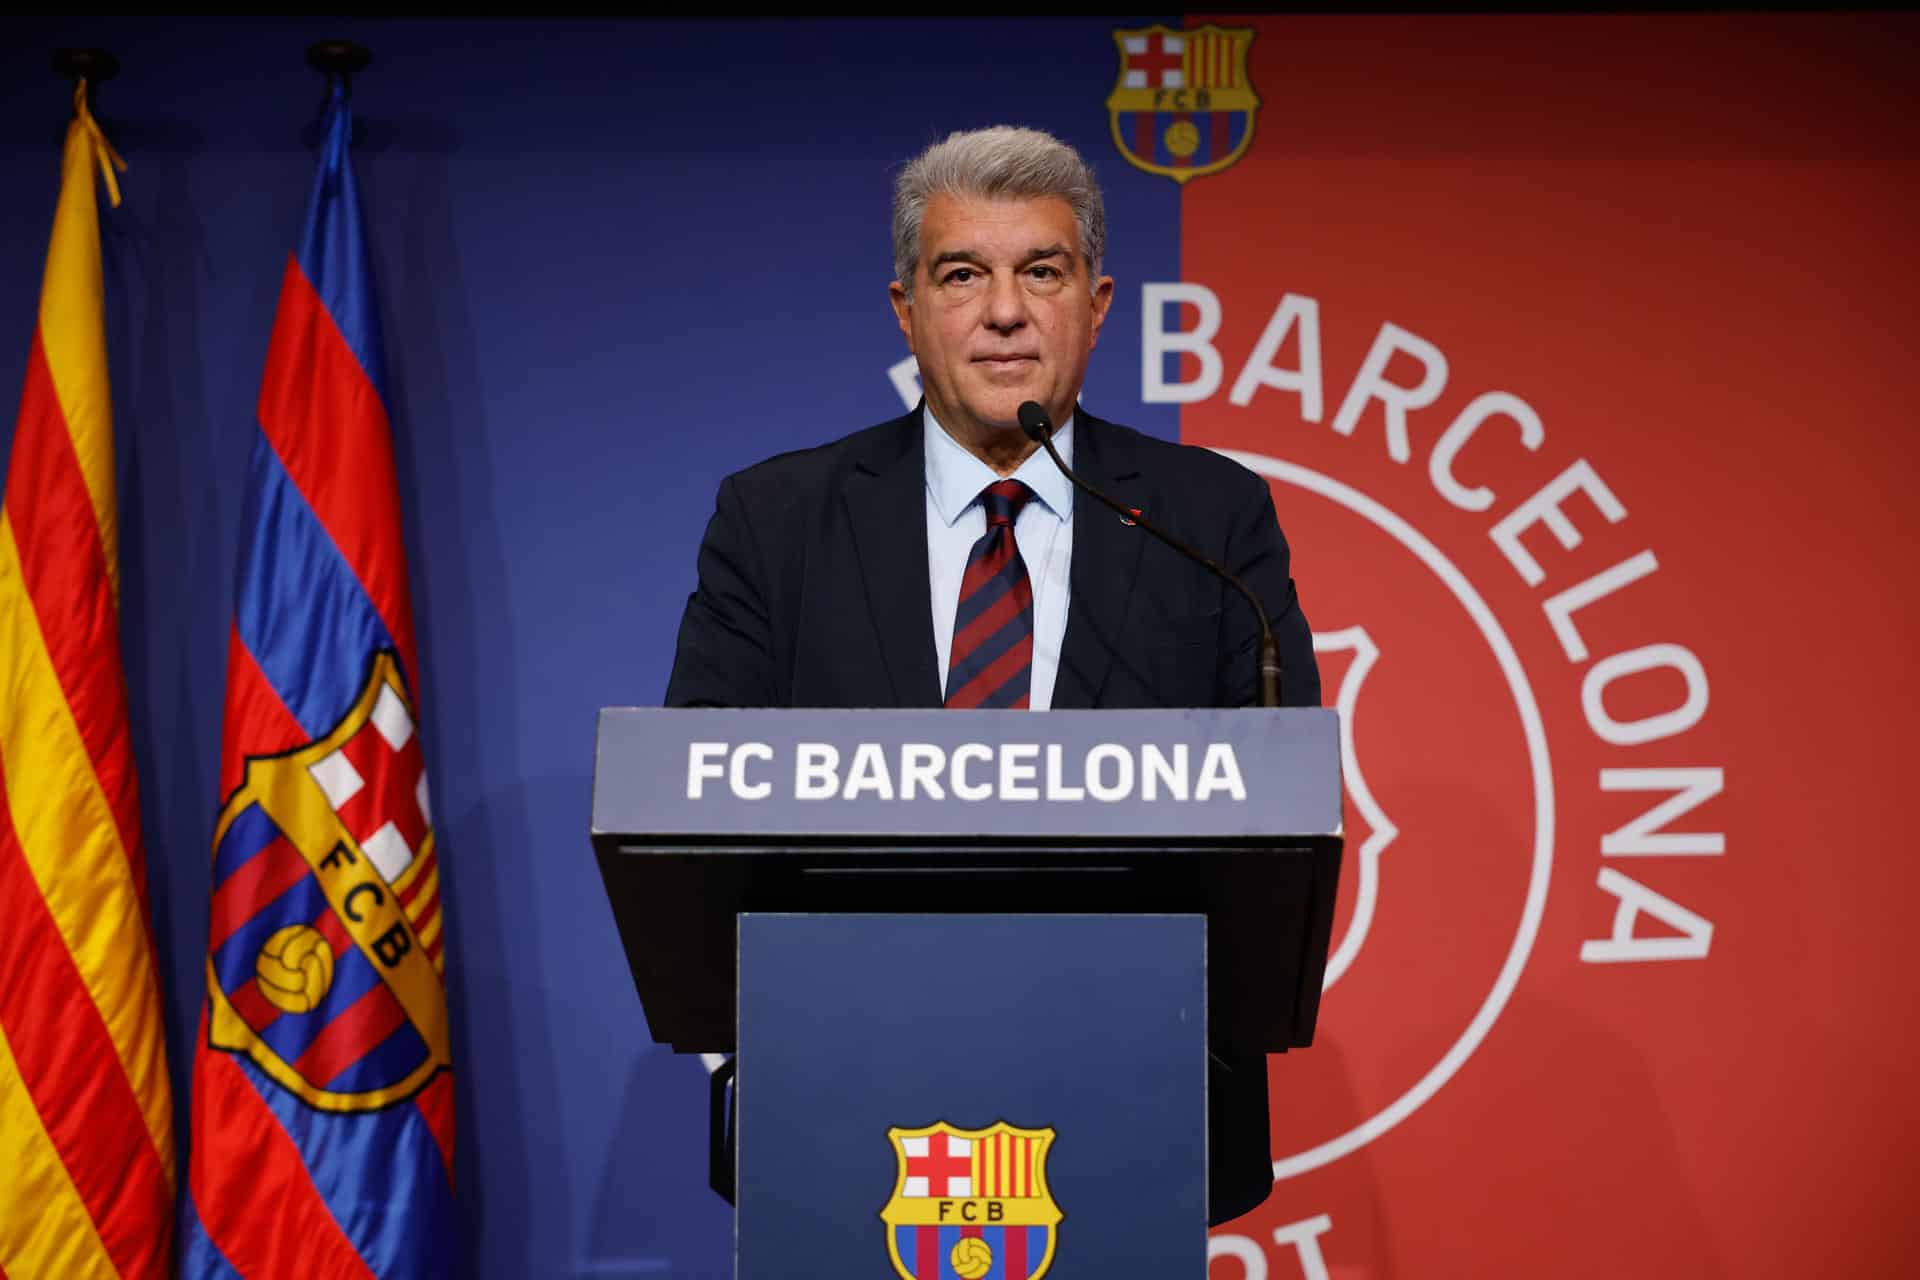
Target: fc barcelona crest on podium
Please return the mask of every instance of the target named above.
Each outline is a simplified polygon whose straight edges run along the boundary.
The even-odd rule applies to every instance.
[[[368,1111],[408,1099],[452,1059],[442,993],[442,912],[425,771],[411,708],[392,653],[378,652],[356,702],[327,736],[281,755],[248,758],[243,782],[225,807],[216,830],[209,978],[211,1046],[246,1057],[280,1085],[318,1110]]]
[[[1054,1256],[1058,1223],[1065,1217],[1051,1196],[1046,1177],[1046,1158],[1055,1137],[1054,1129],[1021,1129],[1002,1122],[981,1130],[964,1130],[942,1122],[923,1128],[887,1131],[899,1167],[894,1190],[880,1214],[886,1225],[888,1251],[897,1275],[907,1280],[1036,1280],[1047,1273]]]
[[[1253,137],[1259,102],[1248,79],[1246,61],[1254,30],[1210,25],[1178,31],[1159,24],[1146,29],[1120,29],[1113,32],[1119,55],[1119,76],[1107,102],[1114,141],[1121,154],[1135,166],[1181,183],[1226,169],[1244,155]]]

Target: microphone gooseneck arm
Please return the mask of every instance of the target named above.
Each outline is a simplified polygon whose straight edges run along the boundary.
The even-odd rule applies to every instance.
[[[1036,402],[1027,400],[1018,407],[1017,415],[1024,433],[1042,446],[1062,474],[1076,487],[1114,511],[1124,520],[1143,529],[1179,553],[1199,563],[1240,592],[1251,606],[1261,629],[1259,668],[1260,705],[1265,708],[1281,706],[1282,672],[1277,647],[1266,610],[1256,595],[1236,576],[1211,559],[1155,525],[1139,513],[1122,505],[1084,480],[1065,464],[1052,441],[1054,426],[1045,409]]]

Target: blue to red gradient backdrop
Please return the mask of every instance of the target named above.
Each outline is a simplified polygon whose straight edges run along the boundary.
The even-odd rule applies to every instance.
[[[1912,15],[1159,16],[1071,21],[17,19],[0,58],[0,388],[22,383],[69,99],[47,62],[57,45],[105,45],[124,63],[95,110],[128,164],[123,208],[103,211],[109,354],[120,448],[125,642],[178,1108],[201,994],[224,663],[246,463],[280,275],[312,178],[323,85],[301,60],[310,41],[351,36],[376,54],[355,85],[356,151],[383,327],[449,926],[447,966],[457,1071],[459,1271],[484,1277],[728,1275],[729,1214],[705,1187],[705,1068],[650,1045],[585,838],[595,710],[658,701],[716,483],[735,467],[897,414],[902,343],[887,305],[889,179],[904,157],[950,130],[1012,120],[1053,130],[1093,160],[1108,195],[1116,301],[1084,396],[1090,409],[1163,435],[1232,450],[1272,479],[1333,702],[1349,712],[1349,864],[1319,1045],[1273,1061],[1278,1188],[1269,1206],[1215,1233],[1213,1280],[1301,1276],[1898,1274],[1917,1261],[1904,1219],[1915,1129],[1901,939],[1917,880],[1903,839],[1916,466],[1906,369],[1920,273],[1910,244],[1920,165]],[[1123,28],[1250,29],[1247,75],[1260,104],[1240,160],[1184,184],[1129,164],[1108,120]],[[879,1221],[844,1269],[885,1274]]]

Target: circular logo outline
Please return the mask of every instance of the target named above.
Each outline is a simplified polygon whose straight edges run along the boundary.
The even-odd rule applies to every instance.
[[[1538,703],[1527,674],[1498,619],[1460,569],[1425,536],[1398,514],[1351,486],[1308,468],[1266,454],[1216,447],[1212,450],[1263,476],[1302,488],[1338,503],[1389,533],[1436,575],[1467,611],[1495,656],[1519,710],[1527,746],[1535,803],[1535,840],[1527,893],[1514,941],[1490,991],[1466,1029],[1434,1066],[1403,1094],[1362,1123],[1332,1139],[1274,1162],[1273,1173],[1276,1182],[1330,1163],[1386,1133],[1427,1102],[1472,1056],[1503,1011],[1526,965],[1543,915],[1551,875],[1555,827],[1555,809],[1550,755]]]

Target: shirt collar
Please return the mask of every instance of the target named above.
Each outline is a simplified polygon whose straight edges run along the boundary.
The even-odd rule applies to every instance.
[[[991,467],[963,447],[943,429],[928,406],[923,406],[927,488],[942,522],[952,527],[987,485],[1001,478]],[[1071,519],[1073,486],[1041,448],[1028,457],[1010,478],[1021,480],[1047,508],[1063,522]],[[1072,466],[1074,419],[1072,415],[1054,432],[1053,442],[1063,461]]]

